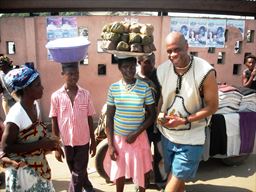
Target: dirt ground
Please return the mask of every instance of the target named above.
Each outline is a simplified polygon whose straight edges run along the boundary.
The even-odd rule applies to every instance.
[[[201,162],[199,168],[198,173],[195,179],[187,184],[186,189],[187,192],[256,192],[256,154],[248,156],[250,157],[240,166],[229,166],[223,165],[220,159],[211,159],[206,162]],[[61,163],[57,162],[52,154],[47,156],[50,166],[52,170],[52,177],[53,183],[57,192],[66,192],[68,187],[70,176],[66,163]],[[94,164],[94,158],[92,158],[89,163],[89,168],[88,168],[90,180],[91,180],[94,186],[96,192],[115,192],[115,185],[111,184],[107,184],[103,178],[99,176],[95,169]],[[135,186],[131,183],[127,183],[125,187],[125,192],[135,192]],[[151,185],[151,188],[146,191],[148,192],[155,192],[159,191],[155,185]],[[4,185],[1,185],[0,192],[4,192]]]

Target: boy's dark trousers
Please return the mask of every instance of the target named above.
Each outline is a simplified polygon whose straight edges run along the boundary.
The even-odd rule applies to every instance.
[[[82,192],[83,187],[86,191],[90,191],[93,190],[93,186],[89,180],[87,171],[89,152],[89,142],[88,144],[80,146],[64,146],[64,147],[66,158],[67,163],[70,171],[72,175],[71,180],[69,186],[69,192]]]

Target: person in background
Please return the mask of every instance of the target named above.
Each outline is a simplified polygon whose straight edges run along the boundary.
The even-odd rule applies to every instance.
[[[36,107],[35,102],[36,100],[41,98],[43,94],[43,87],[41,84],[39,73],[35,70],[25,67],[17,69],[14,69],[7,73],[4,78],[5,82],[9,86],[19,99],[10,109],[6,117],[4,124],[5,126],[1,143],[4,154],[2,160],[8,164],[5,170],[6,184],[6,191],[47,191],[51,192],[55,191],[51,181],[51,171],[46,158],[46,153],[58,149],[60,144],[59,139],[47,134],[46,126],[39,120],[39,112]]]
[[[247,69],[244,70],[242,76],[242,83],[244,87],[250,88],[256,90],[256,57],[253,55],[247,55],[245,59],[245,63],[244,63],[247,68]]]
[[[188,55],[188,44],[182,33],[176,32],[170,32],[166,38],[166,48],[169,60],[160,65],[157,69],[157,76],[162,88],[159,109],[161,112],[158,116],[158,127],[162,135],[162,141],[164,152],[164,159],[166,171],[169,175],[165,189],[165,192],[183,192],[185,187],[186,180],[193,178],[196,174],[203,151],[203,146],[205,142],[205,128],[208,123],[208,117],[212,115],[218,108],[218,91],[216,79],[216,73],[212,66],[206,61],[200,58]]]
[[[1,55],[0,58],[0,93],[2,93],[2,107],[5,114],[5,116],[8,112],[11,106],[13,106],[16,102],[16,101],[13,97],[10,92],[10,88],[8,87],[4,81],[4,78],[7,73],[11,70],[13,69],[13,67],[12,62],[10,58],[4,55]]]
[[[118,68],[122,75],[122,79],[117,82],[112,84],[109,88],[107,99],[107,125],[106,129],[108,141],[108,151],[104,161],[104,166],[106,171],[110,178],[110,180],[116,182],[116,191],[120,192],[124,191],[125,178],[132,178],[134,183],[139,186],[138,191],[142,192],[145,191],[145,176],[152,168],[152,157],[147,135],[145,130],[151,125],[152,125],[155,119],[155,106],[151,90],[147,83],[135,78],[137,60],[133,57],[128,57],[126,58],[118,58]],[[145,115],[145,110],[147,111],[147,115]]]
[[[84,189],[85,192],[93,192],[94,190],[92,185],[88,177],[87,169],[89,154],[90,151],[92,158],[96,152],[96,147],[93,124],[93,115],[95,114],[95,110],[93,104],[89,91],[77,85],[79,78],[79,73],[78,62],[74,62],[72,63],[66,63],[62,64],[62,75],[64,78],[64,85],[52,94],[51,99],[51,105],[49,117],[52,119],[52,131],[54,135],[61,137],[64,147],[67,164],[72,175],[69,187],[69,192],[80,192]],[[58,161],[62,162],[62,157],[65,157],[63,152],[61,149],[55,152],[55,156]]]
[[[139,56],[138,59],[139,67],[137,67],[137,71],[135,76],[136,78],[144,81],[148,84],[151,89],[155,104],[157,110],[157,107],[161,92],[161,87],[158,81],[156,71],[157,71],[155,67],[155,55],[153,52],[152,54],[143,56]],[[160,184],[164,182],[166,178],[166,174],[162,168],[161,166],[163,161],[162,155],[161,138],[161,134],[155,125],[155,121],[146,130],[150,144],[153,143],[154,149],[153,164],[154,182],[160,185]]]

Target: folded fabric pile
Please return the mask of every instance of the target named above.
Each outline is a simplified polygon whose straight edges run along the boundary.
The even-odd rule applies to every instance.
[[[243,95],[242,98],[238,111],[241,112],[256,112],[256,90],[247,88],[245,87],[237,87],[238,91]]]
[[[251,89],[244,87],[239,87],[227,85],[219,85],[218,89],[219,91],[219,106],[217,111],[216,114],[234,113],[239,112],[256,112],[256,90]]]
[[[216,113],[212,116],[210,124],[210,145],[209,155],[212,156],[218,155],[216,156],[224,155],[223,157],[237,156],[254,152],[256,149],[256,139],[255,135],[256,131],[255,121],[256,115],[256,90],[251,89],[244,87],[240,87],[225,85],[219,85],[218,89],[219,91],[219,107]]]
[[[219,85],[218,89],[219,91],[219,106],[217,111],[216,114],[223,114],[228,113],[237,112],[240,106],[240,104],[242,100],[243,95],[234,87],[227,85]]]
[[[214,114],[211,119],[210,126],[210,144],[209,155],[212,156],[218,155],[216,156],[224,155],[223,157],[237,156],[250,153],[255,153],[256,149],[256,139],[255,135],[256,131],[256,127],[254,122],[256,118],[256,112],[238,112],[240,113],[218,114]]]

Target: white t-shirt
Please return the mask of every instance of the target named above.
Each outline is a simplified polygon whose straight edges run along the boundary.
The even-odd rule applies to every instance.
[[[32,125],[32,122],[30,118],[20,103],[21,102],[16,102],[10,109],[8,113],[4,122],[5,126],[8,122],[11,122],[15,124],[19,127],[20,131],[26,128],[27,128]],[[38,116],[39,117],[40,112],[39,110],[38,103],[35,101],[36,108]]]

